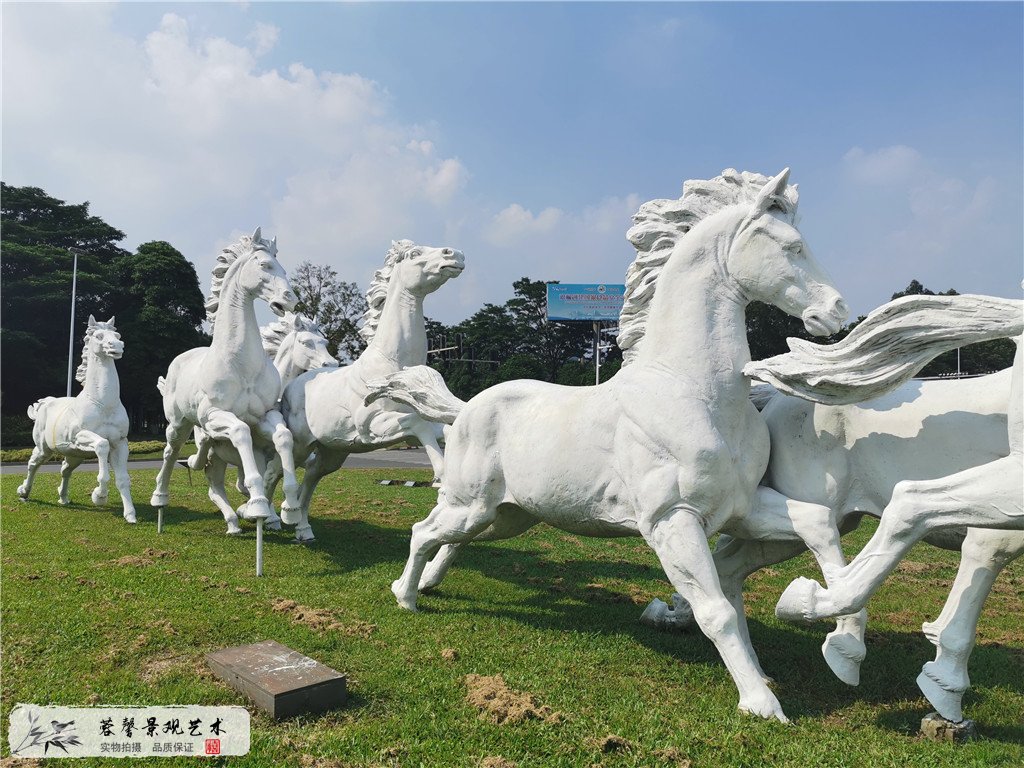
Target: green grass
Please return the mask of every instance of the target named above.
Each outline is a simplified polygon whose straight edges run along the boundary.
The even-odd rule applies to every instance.
[[[374,481],[386,477],[428,479],[427,472],[407,470],[345,470],[323,481],[313,506],[314,546],[293,546],[288,533],[267,533],[265,578],[254,578],[254,531],[229,539],[199,477],[175,473],[165,533],[156,535],[154,510],[140,503],[138,526],[123,524],[118,507],[94,508],[87,501],[95,478],[80,472],[73,477],[71,508],[56,506],[56,475],[40,475],[30,504],[16,501],[17,475],[2,479],[2,741],[7,754],[7,717],[15,702],[66,704],[247,704],[245,700],[204,671],[203,654],[223,647],[273,638],[348,675],[351,698],[344,710],[277,723],[254,713],[251,754],[213,763],[234,766],[476,766],[487,756],[500,756],[521,766],[670,766],[691,761],[691,766],[1019,766],[1024,764],[1024,560],[1008,567],[989,599],[971,665],[972,688],[965,700],[966,714],[977,721],[981,739],[963,746],[925,742],[915,735],[921,718],[930,710],[913,683],[921,664],[934,655],[919,626],[937,614],[955,572],[956,556],[921,545],[874,599],[861,687],[850,689],[832,677],[818,651],[829,625],[790,626],[773,618],[774,601],[794,575],[817,575],[806,556],[751,577],[747,596],[753,642],[792,723],[789,727],[739,714],[734,685],[711,644],[700,634],[662,634],[639,625],[637,618],[648,599],[671,593],[654,555],[637,539],[587,540],[541,526],[512,541],[471,545],[436,593],[421,597],[419,615],[400,611],[388,589],[407,556],[409,527],[429,512],[436,494],[429,488],[380,487]],[[467,703],[464,677],[502,673],[510,687],[527,692],[566,717],[558,723],[491,724]],[[368,637],[342,631],[317,632],[270,608],[278,596],[334,613],[344,626],[376,625]],[[146,566],[118,565],[113,561],[151,547],[169,553]],[[155,472],[133,470],[136,500],[148,498]],[[598,742],[610,733],[627,740],[630,748],[604,754]],[[848,552],[862,545],[871,531],[868,525],[849,538]],[[194,764],[194,758],[152,759],[152,765]],[[125,762],[95,758],[71,764],[125,766]],[[441,657],[447,647],[459,652],[455,661]]]

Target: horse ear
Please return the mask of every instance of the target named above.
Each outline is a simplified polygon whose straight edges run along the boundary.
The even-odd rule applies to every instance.
[[[254,231],[251,237],[253,242],[257,242],[261,240],[261,227],[258,226]]]
[[[88,327],[92,328],[93,327],[97,324],[97,322],[92,314],[90,314],[88,320]]]
[[[109,325],[114,326],[115,324],[115,316],[111,316],[111,317],[107,322]]]
[[[757,217],[767,212],[776,202],[776,198],[783,196],[787,185],[790,172],[790,170],[787,166],[782,172],[765,184],[755,200],[750,214],[751,218]]]

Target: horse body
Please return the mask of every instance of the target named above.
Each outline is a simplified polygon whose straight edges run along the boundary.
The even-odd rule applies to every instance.
[[[409,439],[418,440],[425,448],[438,478],[443,473],[442,427],[420,417],[413,409],[384,398],[366,405],[368,382],[426,362],[427,346],[423,305],[424,298],[464,270],[464,254],[451,248],[424,247],[405,240],[393,243],[367,294],[369,307],[361,333],[370,343],[354,364],[342,368],[314,370],[300,375],[284,391],[280,405],[295,444],[295,460],[307,464],[296,511],[282,509],[282,520],[296,526],[296,540],[307,541],[314,538],[308,519],[309,503],[320,479],[341,467],[348,455],[384,448]],[[276,461],[268,469],[267,483],[273,486],[278,470]]]
[[[255,298],[264,298],[278,315],[294,307],[296,299],[276,255],[276,241],[265,241],[258,230],[222,252],[214,270],[213,297],[206,303],[214,324],[212,346],[185,351],[171,362],[166,378],[159,381],[167,424],[167,444],[151,502],[153,506],[167,506],[169,478],[180,449],[195,426],[201,427],[211,438],[228,440],[235,446],[244,469],[245,485],[249,493],[248,512],[255,517],[272,516],[265,494],[259,452],[253,450],[253,434],[271,443],[286,463],[286,503],[293,502],[297,484],[291,459],[292,440],[276,407],[281,391],[280,376],[263,349],[254,308]]]
[[[283,319],[270,324],[261,329],[262,344],[265,353],[279,375],[282,387],[288,384],[303,372],[313,369],[338,367],[339,361],[327,351],[327,340],[317,324],[302,315],[286,313]],[[189,469],[205,469],[209,490],[209,496],[225,517],[229,534],[241,533],[237,514],[227,498],[224,482],[227,465],[242,466],[242,460],[235,446],[229,442],[214,440],[197,426],[194,431],[198,451],[188,459]],[[280,522],[271,505],[271,514],[267,519],[268,527],[280,529]],[[259,463],[264,467],[269,459],[267,450],[263,450]],[[238,482],[239,491],[247,496],[247,490],[242,482]],[[267,495],[272,500],[273,490]]]
[[[475,396],[457,415],[447,437],[445,474],[437,505],[426,520],[414,525],[409,560],[392,590],[401,606],[415,611],[418,589],[438,583],[458,546],[478,537],[511,537],[541,520],[566,530],[600,536],[641,535],[657,553],[672,583],[691,599],[698,624],[716,646],[740,690],[740,709],[785,721],[777,699],[767,687],[732,598],[720,591],[706,537],[725,529],[813,538],[816,554],[832,564],[842,561],[837,541],[819,540],[796,519],[813,524],[819,510],[756,488],[768,460],[769,436],[762,419],[749,400],[749,381],[740,373],[749,356],[745,333],[745,307],[753,298],[770,302],[803,319],[811,333],[831,334],[845,318],[845,304],[808,252],[793,223],[796,191],[786,187],[787,171],[772,179],[728,171],[710,182],[687,182],[681,201],[655,201],[640,208],[629,236],[639,252],[626,289],[645,300],[637,315],[647,319],[627,348],[642,342],[635,363],[596,387],[569,388],[530,382],[509,382]]]
[[[58,498],[63,505],[69,504],[68,487],[71,473],[85,459],[95,455],[99,463],[98,483],[92,494],[94,505],[106,504],[110,474],[108,462],[113,465],[116,486],[122,498],[124,519],[133,524],[136,520],[135,510],[130,495],[130,479],[127,472],[129,418],[119,398],[119,381],[114,361],[122,356],[124,346],[114,326],[114,317],[106,322],[98,322],[90,315],[83,352],[83,361],[77,377],[84,387],[76,397],[45,398],[30,406],[27,413],[35,422],[33,429],[34,449],[29,462],[27,479],[18,489],[19,497],[27,501],[37,468],[55,452],[64,455]]]

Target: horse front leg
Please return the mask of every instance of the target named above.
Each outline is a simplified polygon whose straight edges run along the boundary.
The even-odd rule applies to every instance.
[[[208,495],[210,499],[221,512],[227,524],[227,535],[236,535],[241,533],[238,516],[227,497],[225,488],[226,462],[218,456],[214,455],[207,463],[205,473],[208,484]]]
[[[156,478],[155,488],[150,501],[151,506],[159,508],[168,506],[169,482],[179,453],[194,425],[186,421],[169,423],[165,433],[167,443],[163,451],[162,464]]]
[[[704,529],[696,512],[683,506],[678,506],[655,518],[652,523],[641,522],[641,533],[657,555],[673,587],[691,606],[697,625],[716,647],[739,691],[739,709],[763,717],[788,722],[778,700],[768,687],[749,641],[745,641],[740,631],[738,611],[723,593]]]
[[[205,423],[199,425],[214,439],[228,439],[237,451],[242,464],[244,483],[250,495],[249,501],[245,506],[245,518],[272,518],[269,502],[264,493],[263,477],[257,462],[254,451],[251,431],[248,425],[232,413],[219,409],[211,409],[207,415]]]
[[[279,410],[270,410],[257,426],[259,433],[266,439],[273,443],[280,465],[283,484],[284,500],[281,506],[282,515],[289,517],[300,509],[299,492],[299,484],[297,480],[294,456],[294,444],[293,437],[285,422]]]
[[[38,445],[34,447],[28,463],[26,478],[17,490],[18,497],[23,501],[28,500],[34,480],[36,474],[39,468],[52,454]]]
[[[111,463],[113,471],[115,484],[121,497],[123,509],[123,518],[130,523],[136,523],[136,511],[131,496],[131,482],[128,467],[129,448],[127,438],[114,444],[111,453]]]
[[[194,438],[196,446],[196,452],[188,458],[186,463],[191,470],[197,471],[204,470],[207,465],[212,447],[213,442],[207,433],[200,428],[196,427],[193,431]]]
[[[945,477],[928,481],[902,481],[895,486],[891,499],[882,514],[878,529],[856,558],[832,579],[825,590],[815,581],[801,577],[793,581],[780,598],[776,613],[781,617],[802,616],[808,621],[860,610],[914,544],[934,529],[960,526],[1024,530],[1021,489],[1024,485],[1024,466],[1019,455],[1012,455]]]
[[[305,543],[312,542],[315,538],[309,522],[309,509],[313,495],[320,480],[327,475],[339,469],[348,457],[348,453],[331,451],[319,446],[316,451],[308,457],[303,482],[300,489],[299,498],[300,511],[296,525],[295,541]]]
[[[436,488],[443,482],[444,464],[444,453],[439,443],[442,433],[439,425],[417,417],[406,422],[406,427],[416,438],[424,448],[432,467],[434,476],[433,483]]]
[[[925,635],[938,648],[935,660],[926,663],[917,679],[918,686],[927,699],[941,716],[954,722],[963,720],[962,696],[969,687],[968,662],[976,640],[977,626],[984,604],[996,578],[1006,565],[1024,554],[1024,533],[971,528],[964,542],[958,572],[947,600],[938,618],[922,627]]]
[[[108,439],[88,430],[81,430],[75,436],[71,448],[83,451],[93,452],[97,455],[98,465],[97,487],[92,491],[91,498],[94,505],[101,506],[107,503],[109,489],[110,473],[109,463],[110,445]]]

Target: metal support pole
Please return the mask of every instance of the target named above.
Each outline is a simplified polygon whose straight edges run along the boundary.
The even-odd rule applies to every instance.
[[[260,578],[263,574],[263,534],[264,518],[261,517],[257,519],[256,544],[256,576]]]
[[[158,534],[162,533],[163,527],[163,517],[164,507],[158,507],[157,530]]]
[[[593,351],[595,363],[595,385],[600,384],[600,324],[597,320],[593,321],[594,341]]]
[[[78,249],[70,249],[74,256],[73,269],[73,279],[71,299],[71,311],[69,337],[69,347],[67,377],[67,387],[66,396],[71,397],[72,387],[73,351],[74,343],[75,321],[76,290],[77,286],[77,271]]]

